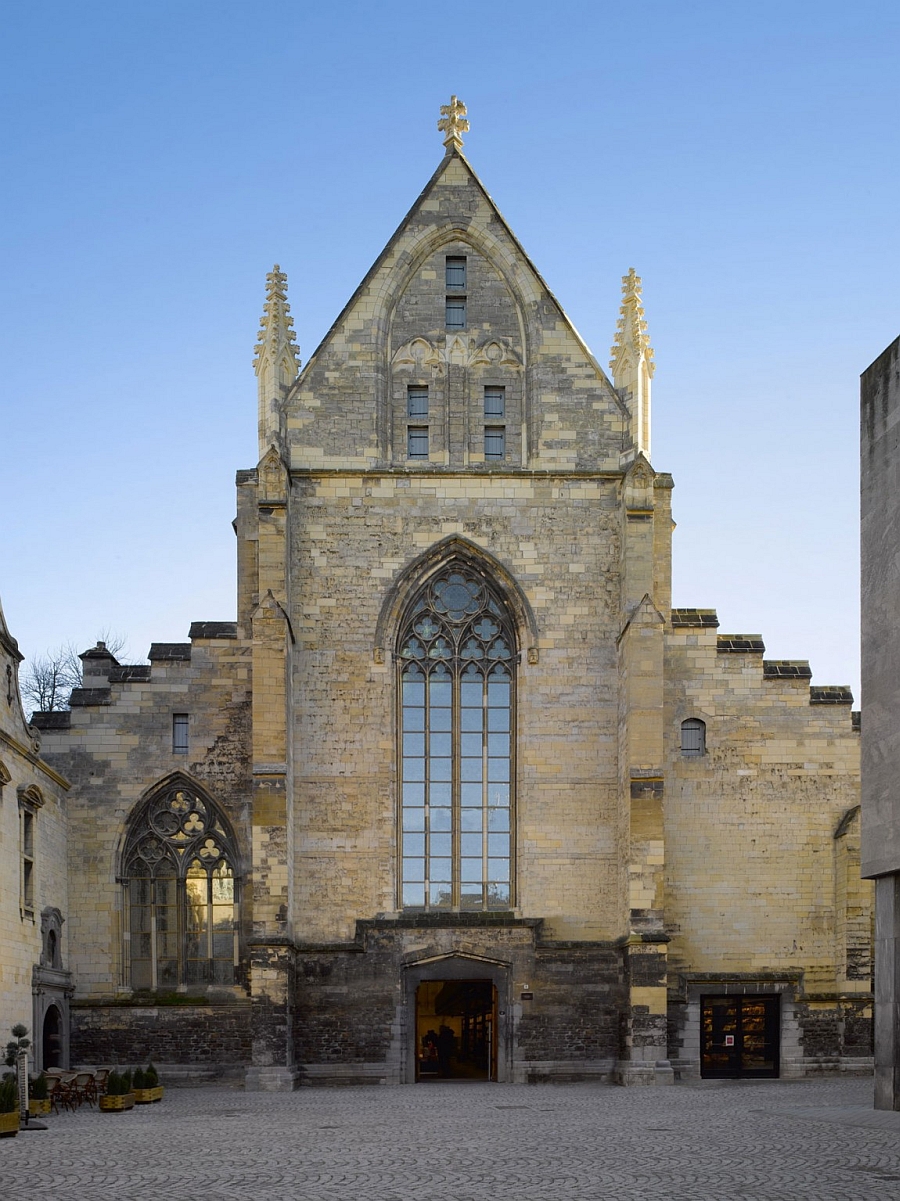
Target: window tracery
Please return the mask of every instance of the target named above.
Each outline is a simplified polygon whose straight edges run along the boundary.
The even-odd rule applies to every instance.
[[[400,625],[398,641],[401,761],[401,903],[405,908],[495,910],[511,907],[513,878],[514,686],[517,657],[514,627],[502,597],[482,575],[469,566],[454,564],[435,575],[416,595]]]
[[[233,984],[238,960],[238,884],[234,841],[229,825],[217,808],[186,782],[173,782],[150,798],[135,817],[128,834],[123,859],[127,901],[130,984],[136,990],[152,990],[190,985]]]

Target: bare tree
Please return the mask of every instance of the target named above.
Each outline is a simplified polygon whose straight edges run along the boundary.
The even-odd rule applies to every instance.
[[[71,691],[82,684],[82,665],[77,648],[73,643],[67,643],[34,657],[27,662],[20,676],[20,691],[26,712],[49,712],[68,709]],[[100,638],[110,653],[116,658],[125,648],[125,639],[121,635],[107,631]]]

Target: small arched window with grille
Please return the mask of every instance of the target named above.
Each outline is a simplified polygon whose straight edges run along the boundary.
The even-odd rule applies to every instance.
[[[700,719],[692,718],[681,722],[681,752],[683,757],[702,757],[706,752],[706,724]]]
[[[238,961],[238,883],[234,839],[229,823],[213,802],[185,779],[163,785],[135,814],[129,824],[123,859],[123,882],[126,892],[126,951],[130,985],[136,990],[166,990],[182,986],[233,985]]]
[[[479,570],[466,564],[453,564],[433,576],[414,596],[400,624],[398,642],[400,774],[400,903],[403,907],[430,910],[508,910],[514,902],[514,794],[516,640],[513,622],[500,592]]]

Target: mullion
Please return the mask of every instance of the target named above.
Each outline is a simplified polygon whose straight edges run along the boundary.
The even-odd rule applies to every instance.
[[[489,791],[488,768],[489,727],[488,716],[488,676],[486,672],[482,675],[482,869],[482,908],[487,908],[489,883],[488,878],[488,805]]]
[[[451,873],[452,877],[451,896],[453,909],[460,909],[461,887],[461,728],[461,683],[457,660],[454,664],[451,706],[451,743],[452,765],[451,808],[452,854]]]
[[[425,676],[424,715],[424,781],[425,823],[424,869],[425,907],[431,908],[432,822],[432,810],[431,799],[432,791],[431,768],[431,715],[432,711],[431,692],[432,675],[429,671]]]
[[[452,716],[453,712],[453,673],[443,659],[428,675],[426,728],[428,744],[426,752],[428,845],[427,868],[428,907],[445,908],[453,905],[453,806],[452,802],[453,774]],[[436,856],[434,848],[434,835],[439,835],[442,842],[449,838],[450,850]],[[449,828],[435,829],[434,818],[435,808],[442,810],[442,820],[449,816]],[[431,889],[446,889],[446,901],[442,904],[437,898],[433,903]],[[443,863],[441,875],[435,880],[435,859],[440,859]],[[434,738],[448,742],[446,748],[442,745],[438,753],[434,753]],[[441,804],[436,805],[435,785],[439,789]],[[434,694],[436,681],[440,690],[436,700]],[[449,789],[450,797],[443,796]],[[440,721],[433,720],[440,714]]]
[[[206,879],[207,905],[206,903],[207,953],[209,978],[212,979],[212,962],[214,957],[213,952],[214,951],[213,940],[214,919],[212,889],[212,878],[207,870]]]

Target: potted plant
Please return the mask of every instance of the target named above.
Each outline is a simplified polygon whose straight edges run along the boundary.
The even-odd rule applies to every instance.
[[[106,1093],[99,1098],[99,1109],[106,1112],[119,1112],[132,1109],[135,1103],[135,1097],[132,1091],[132,1078],[130,1070],[123,1073],[114,1070],[109,1073],[106,1088]]]
[[[7,1043],[5,1060],[6,1066],[15,1067],[17,1062],[18,1054],[21,1050],[27,1050],[30,1046],[30,1040],[26,1037],[28,1033],[28,1028],[22,1024],[18,1023],[11,1028],[11,1032],[14,1038]]]
[[[153,1095],[152,1101],[157,1102],[162,1100],[164,1089],[159,1082],[158,1073],[151,1061],[145,1071],[145,1079]]]
[[[146,1069],[137,1068],[134,1073],[132,1086],[136,1104],[147,1104],[160,1101],[163,1095],[163,1087],[159,1085],[158,1075],[154,1066],[151,1062]]]
[[[0,1137],[12,1137],[18,1134],[20,1124],[19,1101],[17,1082],[14,1073],[5,1073],[0,1085]]]
[[[5,1073],[0,1086],[0,1137],[11,1137],[18,1133],[20,1120],[20,1110],[17,1078],[15,1072]],[[28,1028],[21,1023],[17,1023],[11,1029],[12,1039],[6,1044],[5,1064],[11,1067],[16,1067],[19,1053],[28,1049],[31,1041],[27,1038]]]
[[[43,1072],[30,1082],[28,1108],[29,1116],[40,1116],[49,1114],[51,1106],[47,1079]]]

